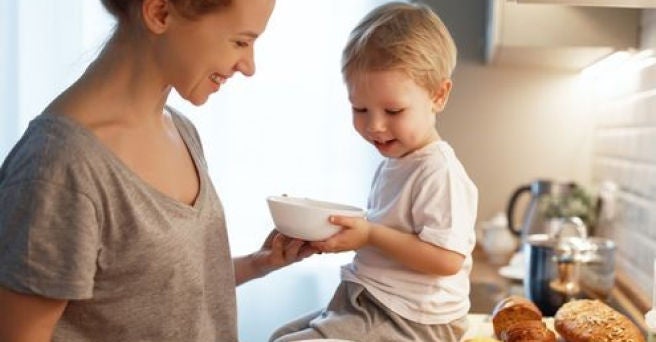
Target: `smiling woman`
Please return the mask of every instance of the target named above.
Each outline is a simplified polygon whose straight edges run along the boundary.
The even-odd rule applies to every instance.
[[[278,2],[265,34],[258,38],[258,75],[246,82],[238,74],[220,87],[219,92],[202,107],[196,108],[174,91],[168,103],[191,114],[190,119],[198,128],[209,167],[209,174],[224,201],[232,254],[242,254],[257,247],[273,225],[267,210],[265,198],[269,195],[287,193],[359,205],[363,205],[377,159],[375,152],[359,139],[351,127],[349,106],[339,71],[340,51],[350,29],[363,13],[381,1],[324,0],[320,1],[287,0]],[[28,2],[4,1],[0,4],[1,85],[10,91],[0,93],[3,113],[0,118],[0,155],[3,159],[29,122],[53,97],[77,78],[91,59],[96,56],[115,23],[97,1],[78,0],[63,2],[37,0]],[[334,263],[345,261],[350,256],[322,256],[269,277],[239,288],[240,339],[252,341],[264,340],[274,327],[306,310],[326,301],[338,277]],[[224,82],[231,73],[209,69],[207,80],[215,84]],[[189,49],[182,54],[195,59],[196,51]],[[323,13],[314,18],[306,13]],[[266,293],[277,293],[275,299]]]

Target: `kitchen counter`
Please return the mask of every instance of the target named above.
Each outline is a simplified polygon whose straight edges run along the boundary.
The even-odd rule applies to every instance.
[[[469,312],[479,314],[490,314],[496,303],[502,299],[510,295],[518,295],[523,296],[523,289],[521,281],[512,280],[501,276],[498,271],[502,265],[496,265],[489,263],[485,254],[478,246],[474,249],[473,256],[474,261],[472,271],[470,275],[471,287],[470,299],[472,306]]]
[[[472,305],[470,311],[471,314],[480,314],[489,315],[497,302],[502,299],[510,295],[516,295],[523,296],[523,286],[521,281],[508,279],[501,276],[498,271],[502,265],[496,265],[489,263],[485,254],[479,247],[476,247],[473,253],[473,258],[474,262],[470,277],[471,283],[471,290],[470,299]],[[647,329],[644,319],[644,313],[628,295],[622,291],[620,287],[617,286],[612,290],[610,298],[606,303],[628,317],[645,333]]]

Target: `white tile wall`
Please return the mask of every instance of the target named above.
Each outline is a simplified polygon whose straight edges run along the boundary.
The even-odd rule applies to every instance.
[[[632,78],[629,84],[617,85],[622,91],[606,99],[599,99],[594,106],[593,111],[598,116],[595,137],[593,164],[593,181],[597,183],[604,181],[614,181],[619,187],[617,202],[617,215],[610,223],[600,224],[599,233],[615,240],[618,245],[617,254],[617,266],[620,271],[630,277],[647,298],[651,298],[651,291],[653,284],[653,263],[656,256],[656,65],[638,72],[638,77]],[[643,18],[642,48],[656,48],[656,10],[644,11]]]

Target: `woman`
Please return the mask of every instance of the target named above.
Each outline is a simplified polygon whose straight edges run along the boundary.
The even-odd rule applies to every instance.
[[[231,260],[222,208],[208,175],[199,136],[189,120],[165,104],[172,88],[192,104],[201,105],[237,71],[247,76],[254,74],[253,46],[258,36],[263,32],[273,9],[274,0],[101,0],[118,22],[114,35],[85,73],[33,120],[0,169],[0,288],[0,341],[237,341],[235,286],[311,255],[314,251],[302,242],[272,232],[259,252]]]

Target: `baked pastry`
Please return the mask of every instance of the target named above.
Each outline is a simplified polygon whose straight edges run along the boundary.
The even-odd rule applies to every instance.
[[[494,331],[497,337],[501,338],[503,332],[507,330],[513,324],[524,321],[537,321],[541,322],[542,318],[542,314],[535,304],[526,298],[515,296],[510,296],[500,301],[493,310],[492,315],[492,320]]]
[[[548,329],[545,323],[540,320],[528,320],[515,323],[509,326],[506,330],[502,331],[500,338],[505,342],[520,342],[533,341],[556,342],[556,336],[554,332]]]
[[[638,328],[625,316],[598,300],[581,299],[566,303],[556,312],[555,319],[555,329],[561,336],[569,342],[584,342],[591,341],[598,342],[613,341],[636,342],[645,342],[644,337]]]

